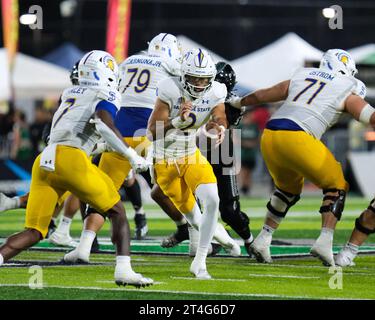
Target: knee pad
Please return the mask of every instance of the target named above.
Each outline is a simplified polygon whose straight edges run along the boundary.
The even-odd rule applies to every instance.
[[[97,210],[93,208],[88,205],[86,207],[85,214],[83,220],[84,220],[90,215],[94,213],[101,215],[106,221],[106,215],[103,213],[98,212]]]
[[[375,228],[372,230],[362,225],[362,221],[363,213],[355,220],[355,228],[359,231],[367,235],[369,235],[375,233]],[[375,199],[373,199],[367,209],[367,210],[371,211],[371,213],[375,215],[375,209],[373,206],[375,203]]]
[[[321,213],[332,212],[337,219],[340,220],[344,209],[345,204],[346,192],[345,190],[333,189],[324,189],[323,192],[324,196],[323,198],[323,202],[327,200],[333,201],[328,205],[322,205],[320,208],[319,212]],[[324,195],[329,192],[337,192],[337,195]]]
[[[276,188],[276,189],[272,195],[269,202],[267,204],[267,208],[269,212],[276,216],[280,218],[284,218],[286,215],[289,209],[296,203],[297,203],[300,198],[300,195],[294,195]]]

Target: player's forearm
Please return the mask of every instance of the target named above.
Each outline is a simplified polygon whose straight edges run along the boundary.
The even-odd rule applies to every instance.
[[[170,119],[162,121],[162,120],[150,122],[148,126],[148,132],[147,136],[150,141],[154,141],[162,138],[167,134],[169,130],[174,129]]]

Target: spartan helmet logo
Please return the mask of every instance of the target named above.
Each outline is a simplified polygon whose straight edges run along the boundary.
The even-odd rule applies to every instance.
[[[114,62],[109,56],[105,56],[107,57],[104,57],[103,61],[104,65],[108,68],[113,72],[114,72],[115,67]]]
[[[347,65],[349,61],[349,57],[347,55],[343,54],[339,54],[338,59],[346,65]]]

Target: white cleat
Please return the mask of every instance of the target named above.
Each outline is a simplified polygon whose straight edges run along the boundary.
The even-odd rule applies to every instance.
[[[355,266],[354,260],[356,256],[356,254],[352,252],[349,248],[345,247],[334,257],[336,258],[334,258],[336,265],[343,267],[354,266]]]
[[[204,280],[208,280],[212,278],[210,274],[208,272],[205,265],[196,263],[194,259],[190,267],[190,271],[197,279]]]
[[[3,193],[0,192],[0,212],[1,212],[17,208],[17,200],[13,198],[11,198],[7,196]]]
[[[115,276],[115,283],[119,286],[124,286],[129,285],[134,286],[138,288],[153,285],[154,282],[153,279],[144,277],[140,273],[136,273],[133,271],[131,271],[125,274],[123,273],[115,273],[114,278]]]
[[[63,261],[67,263],[89,263],[89,258],[90,252],[87,254],[80,252],[77,248],[72,251],[68,253],[64,256]]]
[[[272,263],[272,261],[270,249],[272,238],[273,237],[257,237],[254,241],[249,247],[250,252],[254,255],[257,261],[261,263]]]
[[[241,248],[237,243],[237,242],[233,240],[234,241],[227,246],[223,246],[226,252],[230,255],[234,257],[242,256],[241,255]]]
[[[56,231],[52,233],[48,239],[50,243],[60,246],[78,247],[78,242],[74,241],[69,235],[64,234],[57,231]]]
[[[323,240],[319,237],[311,249],[310,252],[311,255],[318,258],[322,261],[325,266],[335,266],[335,263],[333,255],[332,245],[332,241],[325,241]]]

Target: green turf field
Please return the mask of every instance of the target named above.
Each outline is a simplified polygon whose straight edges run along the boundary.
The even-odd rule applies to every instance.
[[[342,273],[330,274],[328,268],[322,266],[319,261],[309,256],[309,245],[319,234],[320,216],[317,212],[320,205],[320,199],[302,199],[293,209],[274,236],[274,240],[282,241],[283,246],[272,246],[272,252],[275,256],[274,263],[270,265],[259,264],[253,259],[248,259],[243,249],[243,258],[229,258],[224,251],[216,257],[210,257],[207,261],[208,270],[214,279],[209,280],[195,280],[189,272],[189,267],[192,260],[188,255],[188,243],[186,242],[171,250],[163,249],[159,246],[161,238],[174,231],[174,224],[162,216],[156,206],[147,206],[149,233],[149,240],[141,242],[132,240],[132,265],[136,271],[154,279],[155,284],[149,288],[137,289],[131,287],[119,288],[113,283],[114,261],[113,248],[105,237],[109,235],[108,222],[100,234],[101,249],[108,252],[103,254],[92,254],[89,265],[65,266],[58,263],[68,248],[56,248],[46,242],[40,243],[39,248],[22,253],[0,269],[0,299],[163,299],[167,300],[202,299],[375,299],[375,256],[365,252],[375,250],[375,237],[370,238],[362,249],[367,250],[356,258],[356,266],[344,269]],[[351,232],[355,218],[368,204],[367,200],[359,198],[348,198],[345,213],[339,224],[335,236],[335,252],[347,240]],[[246,199],[241,202],[243,210],[249,214],[254,235],[258,233],[263,223],[264,207],[268,199]],[[14,210],[0,214],[0,239],[22,229],[25,210]],[[29,266],[41,265],[43,273],[43,290],[31,289],[28,284],[32,275]],[[78,218],[73,222],[72,235],[79,238],[81,223]],[[133,210],[126,203],[132,228]],[[342,278],[342,288],[331,289],[329,284],[338,287]],[[50,251],[55,248],[62,251]]]

